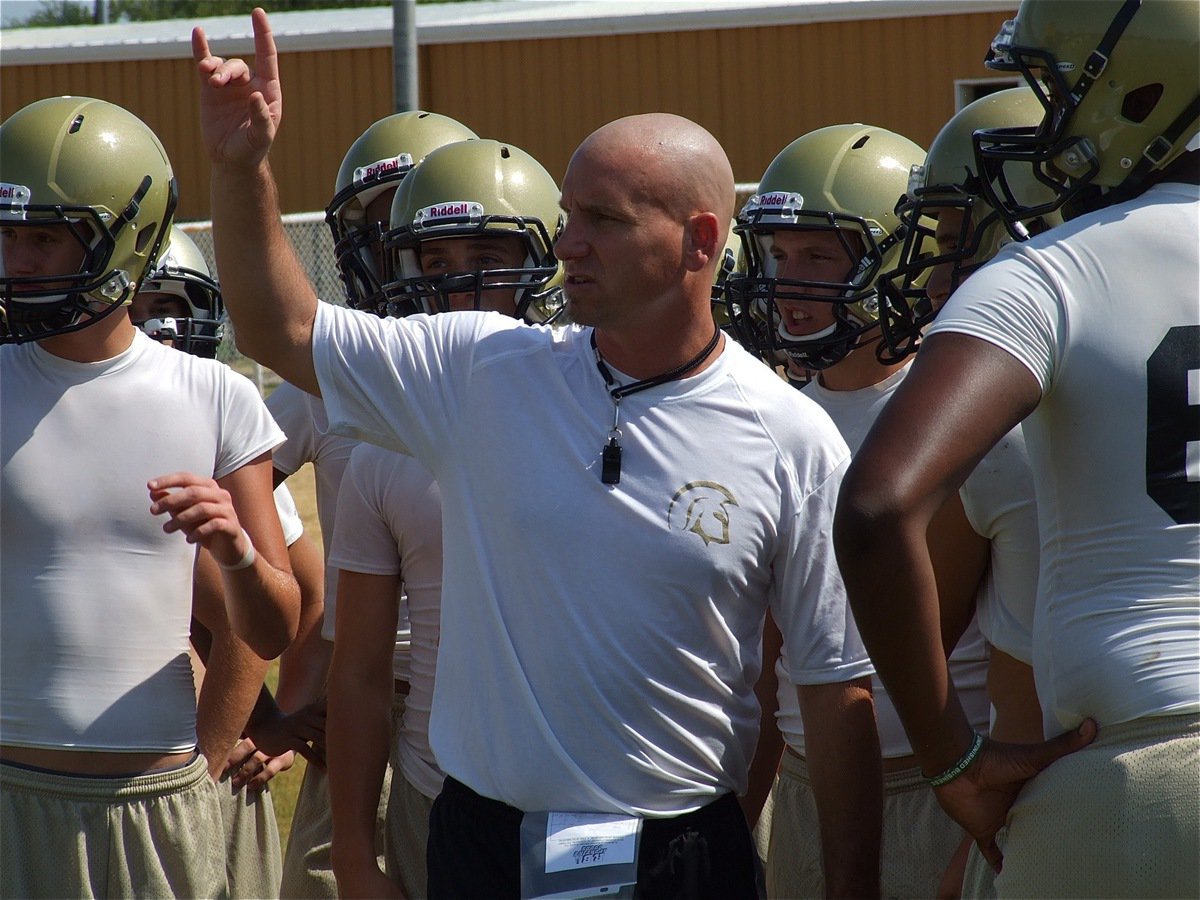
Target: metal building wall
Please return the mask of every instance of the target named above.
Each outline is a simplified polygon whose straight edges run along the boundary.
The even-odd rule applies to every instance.
[[[482,135],[512,142],[533,154],[560,180],[573,149],[592,129],[619,116],[646,111],[670,111],[692,118],[709,128],[727,148],[738,181],[756,181],[775,154],[794,138],[821,125],[858,120],[896,130],[925,146],[954,111],[954,79],[988,77],[981,61],[1005,14],[970,14],[819,23],[785,26],[550,39],[423,45],[419,57],[422,106],[460,119]],[[284,121],[273,156],[284,212],[319,210],[327,203],[343,152],[365,126],[391,111],[391,48],[285,53],[279,58],[285,87]],[[69,93],[101,97],[131,109],[156,131],[166,146],[181,182],[181,221],[208,217],[208,165],[199,144],[196,87],[190,59],[5,66],[0,81],[0,118],[38,98]]]
[[[285,213],[323,209],[331,196],[337,170],[346,149],[369,123],[391,112],[391,50],[387,48],[282,54],[279,61],[284,89],[284,119],[272,158]],[[94,96],[119,104],[143,119],[163,141],[180,183],[181,196],[178,220],[208,219],[209,162],[200,144],[198,95],[194,66],[190,58],[47,66],[6,66],[0,84],[0,116],[5,116],[38,98],[67,94]]]
[[[535,155],[559,179],[575,146],[593,129],[619,116],[648,111],[671,111],[688,117],[710,129],[727,148],[738,181],[756,181],[775,154],[794,138],[823,125],[860,121],[895,130],[926,146],[954,111],[954,79],[990,77],[981,61],[1005,14],[973,14],[806,24],[802,25],[422,47],[422,96],[432,109],[460,118],[482,135],[512,141]]]

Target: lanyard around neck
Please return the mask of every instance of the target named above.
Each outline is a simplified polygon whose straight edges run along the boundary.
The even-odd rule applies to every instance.
[[[698,354],[683,364],[657,376],[614,387],[615,379],[598,350],[594,328],[591,334],[590,341],[598,369],[607,386],[614,405],[614,416],[608,442],[602,449],[602,468],[601,479],[603,484],[618,484],[620,480],[622,450],[619,440],[621,433],[619,426],[619,415],[620,403],[623,398],[653,387],[682,378],[700,366],[711,354],[719,343],[721,331],[715,326],[713,336]]]

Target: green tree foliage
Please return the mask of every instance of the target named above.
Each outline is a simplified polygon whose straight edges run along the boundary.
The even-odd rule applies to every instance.
[[[272,13],[291,11],[379,6],[391,6],[394,0],[97,0],[91,3],[68,2],[64,0],[42,0],[41,7],[24,20],[8,27],[37,27],[92,24],[99,21],[101,4],[106,2],[108,22],[174,19],[195,19],[218,16],[248,15],[255,6],[262,6]],[[417,3],[443,2],[448,0],[416,0]]]

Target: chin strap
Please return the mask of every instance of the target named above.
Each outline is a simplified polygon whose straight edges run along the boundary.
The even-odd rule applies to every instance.
[[[1135,186],[1153,170],[1159,168],[1170,153],[1175,144],[1189,126],[1194,126],[1200,115],[1200,94],[1198,94],[1181,112],[1163,132],[1148,144],[1138,162],[1123,183],[1131,183]]]
[[[1101,76],[1118,41],[1142,5],[1142,0],[1126,0],[1111,22],[1106,32],[1083,66],[1080,77],[1071,91],[1072,98],[1078,106],[1095,81]]]

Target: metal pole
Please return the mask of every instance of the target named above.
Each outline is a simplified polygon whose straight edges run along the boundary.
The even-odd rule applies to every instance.
[[[96,24],[105,24],[109,23],[109,0],[94,0],[94,13],[93,17]]]
[[[416,27],[416,0],[393,0],[393,26],[394,112],[402,112],[419,109],[418,80],[418,57]]]

